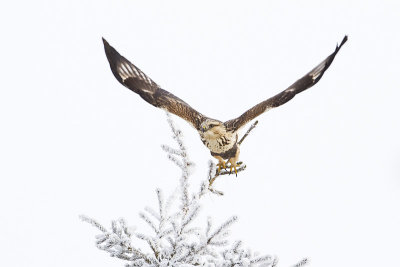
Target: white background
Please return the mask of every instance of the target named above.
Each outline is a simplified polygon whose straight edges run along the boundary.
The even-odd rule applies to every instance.
[[[155,188],[159,187],[170,193],[177,185],[179,171],[159,148],[162,143],[174,145],[163,113],[117,83],[108,66],[101,41],[102,36],[162,87],[172,92],[206,115],[221,120],[227,120],[237,116],[253,105],[283,90],[329,55],[347,33],[349,39],[319,83],[283,106],[260,116],[258,126],[242,145],[241,158],[249,167],[237,177],[227,176],[216,181],[215,186],[226,193],[223,198],[211,195],[204,198],[203,216],[212,215],[218,223],[235,214],[241,219],[232,229],[232,239],[242,239],[246,246],[262,253],[276,254],[280,259],[280,266],[288,266],[307,256],[313,266],[400,266],[400,207],[399,47],[399,1],[90,1],[11,1],[1,6],[0,153],[0,230],[0,266],[123,266],[123,262],[95,249],[93,242],[97,230],[77,219],[82,213],[95,218],[107,226],[112,219],[123,217],[131,224],[145,229],[137,215],[146,205],[156,206]],[[177,117],[176,122],[184,132],[191,159],[197,163],[192,182],[194,190],[206,178],[207,162],[211,157],[194,130]],[[199,218],[198,224],[205,224],[204,218]]]

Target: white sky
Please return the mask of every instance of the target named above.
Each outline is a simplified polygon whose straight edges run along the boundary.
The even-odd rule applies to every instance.
[[[399,51],[399,1],[195,1],[97,1],[16,1],[3,4],[0,13],[1,36],[0,135],[0,192],[1,266],[124,266],[122,262],[94,248],[95,229],[79,221],[78,215],[82,213],[95,218],[107,226],[112,219],[123,217],[131,224],[143,229],[137,215],[146,205],[156,205],[155,188],[160,187],[169,192],[177,185],[179,170],[167,160],[160,148],[161,143],[173,144],[164,114],[116,82],[108,66],[101,41],[102,36],[160,85],[186,101],[204,114],[222,120],[232,119],[257,103],[281,91],[329,55],[347,33],[349,39],[319,83],[287,104],[259,117],[259,125],[242,145],[241,158],[249,168],[237,177],[223,177],[214,184],[227,195],[223,197],[207,196],[202,215],[210,215],[220,222],[233,215],[239,215],[239,221],[233,228],[233,239],[241,238],[246,246],[263,253],[276,254],[280,259],[280,266],[288,266],[305,257],[311,258],[311,266],[400,266],[400,202]],[[205,178],[207,161],[211,158],[195,131],[182,120],[174,120],[184,132],[191,159],[197,164],[192,183],[195,187]]]

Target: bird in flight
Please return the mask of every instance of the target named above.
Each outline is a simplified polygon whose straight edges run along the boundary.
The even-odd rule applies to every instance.
[[[198,132],[203,143],[210,151],[212,156],[218,160],[218,172],[222,168],[226,169],[226,164],[230,162],[230,171],[232,171],[232,167],[237,175],[237,164],[240,152],[238,141],[238,131],[249,122],[266,111],[284,104],[290,100],[297,94],[313,86],[320,80],[324,73],[329,67],[342,46],[348,40],[346,35],[340,44],[336,46],[335,51],[309,72],[286,89],[278,94],[258,104],[246,111],[239,117],[223,122],[206,116],[197,111],[184,101],[171,93],[163,89],[137,67],[120,54],[103,38],[103,42],[106,55],[110,65],[111,70],[117,80],[123,85],[132,91],[138,94],[147,102],[156,107],[163,109],[180,117],[192,125]]]

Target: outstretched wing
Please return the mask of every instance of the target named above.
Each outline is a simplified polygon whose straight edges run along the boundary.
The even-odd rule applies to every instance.
[[[200,123],[208,118],[198,112],[185,102],[168,91],[162,89],[138,68],[121,55],[103,38],[103,41],[106,55],[113,73],[118,81],[129,89],[138,94],[147,102],[156,107],[161,108],[182,118],[187,121],[198,130],[200,130]]]
[[[250,121],[256,117],[272,108],[277,107],[284,104],[293,98],[297,94],[313,86],[320,80],[324,73],[329,67],[338,52],[342,46],[347,40],[347,36],[345,36],[342,41],[340,45],[336,47],[335,51],[330,55],[323,61],[308,73],[290,86],[285,90],[278,94],[260,103],[248,110],[239,117],[228,121],[224,123],[228,130],[232,131],[236,131]]]

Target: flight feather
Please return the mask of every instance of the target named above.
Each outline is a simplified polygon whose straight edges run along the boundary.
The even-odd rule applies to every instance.
[[[318,65],[305,75],[301,78],[295,82],[285,90],[278,94],[256,105],[242,114],[242,115],[237,118],[228,121],[224,123],[227,129],[231,131],[236,131],[242,127],[247,123],[258,116],[267,111],[271,109],[279,106],[284,104],[293,98],[297,94],[311,87],[317,83],[321,78],[326,70],[327,70],[342,46],[347,40],[347,36],[345,36],[340,44],[341,45],[337,45],[335,51],[331,54],[324,60]]]
[[[185,102],[171,93],[163,89],[138,68],[124,57],[122,56],[103,38],[103,42],[106,55],[110,65],[113,74],[119,82],[129,89],[138,94],[147,102],[156,107],[161,108],[182,118],[189,122],[193,127],[199,130],[201,123],[208,118],[198,112]]]

